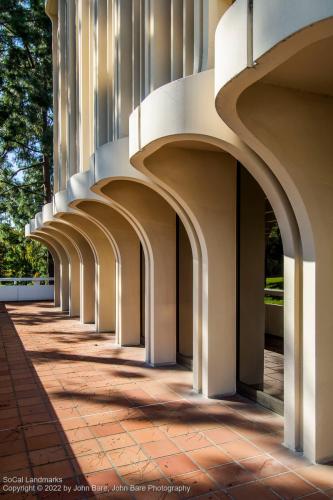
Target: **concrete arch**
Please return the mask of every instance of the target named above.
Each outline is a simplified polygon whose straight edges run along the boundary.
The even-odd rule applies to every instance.
[[[176,299],[175,290],[175,226],[176,222],[174,210],[156,193],[142,184],[124,180],[116,180],[102,187],[101,193],[131,214],[135,214],[135,218],[140,226],[141,232],[145,234],[145,241],[149,246],[149,289],[153,296],[148,314],[150,326],[149,330],[150,334],[147,339],[147,361],[155,366],[166,364],[174,364],[176,360],[175,356],[176,352],[175,303]]]
[[[34,240],[47,247],[48,250],[51,254],[53,260],[54,268],[54,307],[60,307],[61,301],[60,303],[61,285],[61,265],[59,256],[55,247],[51,243],[40,237],[33,234],[29,234],[28,237]]]
[[[49,225],[64,234],[72,242],[76,249],[80,259],[80,321],[83,323],[94,323],[95,319],[95,289],[92,285],[95,280],[95,261],[93,252],[89,244],[81,234],[71,226],[63,221],[59,220],[53,220]]]
[[[226,155],[215,151],[203,151],[197,150],[192,154],[190,150],[176,149],[163,150],[151,156],[147,172],[153,173],[155,178],[163,179],[163,189],[170,187],[170,191],[181,203],[196,231],[200,243],[202,260],[202,313],[203,319],[202,342],[202,389],[205,395],[232,394],[236,391],[236,337],[235,333],[236,315],[236,293],[234,276],[236,271],[236,162]],[[210,164],[205,168],[201,167]]]
[[[300,345],[300,324],[299,320],[301,299],[300,277],[301,255],[298,226],[289,201],[281,185],[269,168],[217,115],[214,106],[214,75],[211,70],[174,82],[148,96],[130,118],[130,152],[131,162],[139,171],[152,178],[154,182],[174,197],[186,211],[197,231],[202,248],[207,244],[207,231],[210,225],[207,216],[210,210],[214,210],[214,203],[221,203],[217,196],[213,200],[210,195],[216,191],[216,183],[222,185],[222,178],[218,179],[224,163],[233,160],[235,169],[236,160],[242,164],[256,180],[270,201],[276,215],[282,235],[284,248],[285,290],[285,336],[287,340],[285,377],[290,388],[285,399],[285,442],[291,447],[297,446],[299,431],[300,372],[299,367]],[[223,313],[229,316],[229,326],[227,348],[225,342],[215,334],[206,321],[206,329],[203,335],[206,352],[215,345],[211,350],[215,355],[223,348],[228,362],[225,375],[221,363],[209,363],[210,367],[218,366],[219,373],[213,368],[209,378],[215,381],[225,379],[229,385],[214,387],[214,391],[207,390],[206,394],[235,392],[235,312],[235,302]],[[216,296],[224,297],[234,293],[235,276],[229,275],[230,284],[221,290],[221,279],[208,303],[208,294],[203,296],[203,312],[211,306],[213,314],[219,307],[212,307]],[[210,244],[215,251],[215,258],[211,250],[203,251],[203,280],[207,279],[207,271],[215,269],[215,259],[219,258],[215,239],[211,237]],[[226,261],[234,263],[235,241],[234,248],[230,246]],[[208,165],[215,165],[216,173],[214,177]],[[153,116],[163,116],[163,121],[154,121]],[[222,316],[216,318],[215,326],[222,322]],[[227,188],[226,199],[232,194]],[[201,111],[193,114],[193,108]],[[209,324],[214,324],[213,318]]]
[[[76,247],[70,239],[59,230],[49,225],[44,225],[43,230],[44,233],[51,236],[61,244],[68,256],[70,266],[69,267],[69,313],[70,317],[80,317],[80,258]]]
[[[136,232],[141,242],[145,258],[146,280],[145,293],[146,297],[145,330],[148,343],[153,331],[152,322],[154,323],[156,315],[156,309],[154,305],[154,282],[155,278],[152,248],[148,234],[150,230],[146,231],[145,226],[149,219],[153,220],[159,212],[160,203],[163,207],[168,206],[178,214],[185,228],[191,244],[193,259],[193,380],[194,389],[200,391],[202,387],[201,364],[202,359],[201,352],[202,313],[201,306],[201,260],[200,247],[196,233],[190,220],[178,202],[166,192],[132,167],[128,161],[128,137],[111,143],[109,143],[98,149],[92,159],[90,171],[73,177],[69,184],[76,198],[88,197],[87,193],[82,194],[82,186],[91,187],[92,191],[102,196],[116,210],[130,223]],[[150,199],[154,198],[156,205],[145,220],[141,220],[141,206],[139,206],[137,214],[133,211],[133,207],[129,210],[121,203],[116,202],[104,193],[104,186],[117,181],[126,181],[127,185],[137,186],[147,194]],[[147,350],[147,359],[152,358]],[[162,286],[169,286],[165,281]],[[156,281],[157,287],[162,283]],[[175,359],[175,353],[171,359]],[[155,254],[159,252],[156,248]]]
[[[53,213],[55,217],[64,221],[81,233],[89,244],[94,254],[96,267],[95,270],[95,321],[97,331],[104,332],[116,331],[116,264],[115,249],[114,245],[100,227],[90,219],[75,211],[69,208],[67,204],[67,195],[66,191],[62,191],[56,194]]]
[[[300,312],[301,348],[299,358],[300,383],[302,396],[298,429],[298,445],[312,461],[324,461],[333,457],[333,438],[330,432],[333,410],[331,357],[332,339],[332,319],[330,313],[329,291],[333,277],[331,262],[333,247],[331,214],[333,209],[332,136],[333,89],[331,76],[332,70],[327,54],[331,53],[333,46],[333,7],[331,2],[323,0],[314,3],[306,0],[302,5],[292,2],[262,2],[254,19],[250,19],[249,29],[253,34],[254,45],[249,47],[249,37],[239,36],[248,20],[247,6],[238,0],[221,19],[216,34],[216,107],[220,116],[255,151],[262,157],[283,187],[297,219],[300,235],[302,258],[300,265]],[[236,39],[239,52],[229,51],[227,55],[223,47],[233,47]],[[288,21],[284,23],[266,23],[272,16]],[[255,0],[254,10],[260,5]]]
[[[164,332],[166,344],[172,344],[165,350],[162,341],[160,346],[153,342],[155,324],[159,319],[159,309],[163,306],[163,302],[156,309],[156,298],[154,295],[154,286],[151,286],[154,275],[154,268],[152,262],[152,249],[149,238],[138,220],[137,214],[131,210],[126,210],[122,204],[116,203],[103,193],[99,185],[95,185],[95,190],[105,198],[102,198],[90,192],[89,187],[91,186],[90,177],[91,171],[83,174],[78,174],[72,177],[69,182],[70,199],[72,199],[71,205],[75,207],[90,198],[94,199],[107,199],[110,205],[115,210],[125,218],[135,230],[142,244],[146,263],[146,280],[145,291],[146,301],[145,324],[146,356],[147,362],[153,365],[174,364],[176,360],[175,345],[175,312],[171,317],[168,326],[174,334],[174,338],[170,340],[166,329],[159,328],[160,332]],[[175,288],[170,285],[167,280],[162,280],[163,285],[161,287],[164,291],[166,296],[175,292]],[[126,174],[121,165],[120,169],[122,174],[121,179],[126,179],[133,184],[143,186],[143,185],[136,182],[136,175],[133,179]],[[152,202],[152,213],[159,209],[160,198],[155,194],[155,206]],[[172,210],[168,208],[166,204],[162,206],[168,213],[167,217],[171,215]],[[118,175],[113,180],[119,179]],[[104,224],[102,227],[105,230]]]
[[[60,265],[60,307],[62,311],[67,312],[69,311],[69,260],[68,256],[66,252],[60,243],[54,237],[49,234],[46,234],[43,230],[38,228],[33,231],[32,235],[36,236],[48,243],[55,249],[59,257]]]
[[[192,141],[194,149],[224,151],[242,163],[256,180],[271,201],[284,237],[285,253],[294,253],[296,244],[297,224],[291,207],[287,197],[280,183],[262,159],[240,139],[238,135],[221,120],[217,114],[214,105],[214,70],[208,70],[192,76],[178,80],[162,87],[148,96],[130,116],[130,127],[129,148],[130,160],[138,173],[153,180],[157,187],[163,187],[168,194],[172,194],[182,207],[187,202],[180,196],[178,192],[152,172],[151,168],[147,164],[147,158],[165,146],[176,145],[185,141]],[[156,109],[162,114],[163,120],[153,121],[152,116],[157,116]],[[97,157],[95,169],[98,175],[100,169]],[[193,107],[200,109],[200,113],[193,113]]]
[[[83,187],[80,181],[80,194],[78,200],[71,190],[69,199],[67,191],[58,192],[55,197],[55,216],[68,220],[71,225],[87,236],[87,228],[90,223],[96,227],[101,237],[111,245],[116,259],[116,282],[115,293],[116,315],[116,341],[122,345],[136,345],[140,343],[140,302],[139,298],[140,278],[139,260],[140,256],[139,240],[131,227],[125,219],[107,204],[103,198],[99,197]],[[90,243],[93,249],[96,242],[92,235],[88,236]],[[79,224],[79,218],[86,224]],[[75,209],[69,208],[69,202]],[[70,185],[75,183],[75,176]],[[95,252],[104,250],[96,248]],[[76,214],[76,219],[71,216]],[[126,300],[121,299],[126,295]]]
[[[249,68],[248,60],[230,52],[227,57],[223,57],[222,53],[226,43],[233,43],[227,34],[229,25],[233,25],[233,35],[237,37],[247,16],[246,4],[237,0],[220,20],[216,34],[215,106],[217,111],[225,123],[233,129],[265,162],[282,187],[296,217],[302,241],[302,251],[305,259],[312,260],[315,252],[310,215],[307,210],[306,200],[302,199],[301,186],[285,162],[275,157],[273,150],[265,146],[262,127],[256,129],[250,123],[254,111],[250,109],[248,101],[252,100],[258,108],[257,122],[266,120],[260,113],[260,109],[267,106],[268,102],[275,103],[277,109],[271,109],[272,114],[279,109],[279,121],[284,118],[281,112],[281,103],[286,99],[285,105],[290,107],[292,99],[288,101],[287,95],[283,96],[283,87],[289,84],[286,77],[278,72],[291,72],[289,85],[291,91],[302,90],[302,75],[305,63],[310,68],[309,61],[318,57],[317,65],[321,65],[320,43],[324,44],[323,48],[326,54],[330,49],[333,26],[333,9],[329,1],[321,0],[315,4],[306,0],[306,5],[296,7],[292,4],[275,5],[270,1],[260,7],[261,12],[257,22],[251,27],[256,31],[255,35],[257,42],[250,55],[252,62]],[[273,33],[268,34],[269,28],[264,20],[268,13],[272,16],[283,16],[290,21],[286,25],[275,23]],[[299,125],[291,108],[289,119],[290,127],[294,128]],[[247,53],[248,39],[243,36],[239,41],[239,46]],[[296,71],[301,71],[298,84],[294,80]],[[237,68],[229,64],[232,59],[237,60]],[[320,83],[318,89],[313,89],[314,93],[320,94]],[[311,92],[309,80],[305,90]],[[286,136],[291,134],[292,130],[285,130]],[[303,110],[302,121],[307,120]],[[262,95],[262,103],[258,95],[259,91]],[[308,47],[313,47],[307,54],[306,51]],[[297,105],[299,109],[302,105],[300,100]],[[282,66],[289,60],[289,66]],[[268,134],[275,133],[267,129]],[[255,64],[257,71],[252,71]],[[270,44],[267,47],[263,40]]]
[[[75,202],[75,207],[79,213],[84,213],[94,222],[110,234],[115,242],[118,250],[117,255],[117,288],[116,292],[117,310],[118,317],[117,324],[118,325],[116,339],[119,344],[123,346],[132,345],[138,345],[140,342],[140,246],[139,239],[131,226],[123,216],[112,208],[102,200],[86,200]]]

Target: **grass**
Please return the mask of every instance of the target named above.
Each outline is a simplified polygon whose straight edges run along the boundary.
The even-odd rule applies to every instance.
[[[270,278],[266,278],[266,288],[283,290],[284,280],[284,278],[282,277],[268,277]]]
[[[265,304],[282,305],[284,305],[284,301],[283,298],[278,297],[266,296],[265,295],[264,302]]]
[[[268,277],[270,278],[266,278],[266,282],[265,287],[266,288],[274,290],[283,290],[284,288],[284,281],[283,277]],[[283,297],[278,297],[266,295],[264,299],[264,303],[266,304],[283,305],[284,301]]]

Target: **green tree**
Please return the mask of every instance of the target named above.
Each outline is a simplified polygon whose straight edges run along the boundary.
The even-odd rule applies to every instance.
[[[39,211],[43,203],[51,202],[52,154],[52,85],[51,24],[44,10],[44,0],[1,0],[0,5],[0,202],[2,241],[8,251],[6,244],[6,233],[8,241],[13,237],[11,228],[19,231],[20,237],[15,239],[16,250],[11,250],[13,258],[10,265],[15,270],[14,255],[20,263],[22,258],[27,258],[27,252],[32,244],[23,238],[23,227],[35,213]],[[45,266],[45,257],[48,253],[44,251],[39,256],[41,260],[41,267]],[[17,272],[21,273],[22,263],[17,265]],[[38,244],[34,242],[33,246],[37,248]]]
[[[36,272],[45,276],[47,273],[47,253],[45,248],[38,243],[32,240],[26,240],[21,231],[6,223],[0,224],[0,275],[3,277],[20,277],[33,276]]]
[[[268,237],[266,241],[266,277],[279,277],[283,276],[283,249],[282,240],[280,232],[279,227],[276,221],[275,221],[270,230]]]

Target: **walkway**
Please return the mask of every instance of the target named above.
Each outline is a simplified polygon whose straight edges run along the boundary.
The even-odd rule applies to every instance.
[[[47,303],[1,305],[0,318],[1,333],[0,346],[0,471],[4,498],[61,498],[80,499],[95,496],[116,499],[172,499],[197,497],[208,499],[288,499],[305,497],[312,500],[333,497],[333,475],[329,466],[313,466],[281,447],[282,418],[240,397],[209,401],[191,392],[191,373],[182,369],[152,369],[144,365],[144,350],[140,348],[116,348],[111,334],[96,334],[91,327],[67,318]],[[8,488],[24,488],[40,493],[10,494]]]
[[[282,401],[283,401],[284,397],[284,355],[274,351],[265,349],[264,354],[264,392]]]

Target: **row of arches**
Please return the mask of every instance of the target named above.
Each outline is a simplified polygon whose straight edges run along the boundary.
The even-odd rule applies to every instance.
[[[124,345],[138,345],[144,338],[147,363],[156,366],[184,362],[193,367],[193,387],[207,396],[235,394],[237,379],[237,283],[236,276],[239,271],[237,259],[237,207],[239,194],[237,188],[239,170],[246,170],[235,157],[223,149],[216,138],[205,142],[200,137],[190,136],[163,146],[147,156],[141,167],[146,173],[139,174],[132,166],[127,166],[127,172],[121,164],[111,177],[98,177],[96,166],[101,160],[95,157],[93,168],[96,183],[84,186],[85,173],[72,176],[67,190],[57,193],[51,211],[45,206],[42,224],[33,234],[39,237],[50,236],[65,248],[70,269],[69,278],[69,311],[72,316],[79,316],[82,322],[95,321],[98,331],[115,331],[117,343]],[[257,331],[257,355],[263,360],[264,329]],[[263,295],[263,282],[255,291],[258,297]],[[249,312],[245,322],[253,315],[259,314],[258,310]],[[73,296],[80,296],[79,307]],[[103,157],[103,150],[95,154]],[[56,232],[64,234],[57,239]]]
[[[325,439],[333,407],[330,386],[325,380],[329,367],[330,328],[329,303],[325,295],[331,274],[330,258],[331,238],[327,247],[323,243],[330,220],[331,168],[331,82],[326,63],[320,66],[321,85],[313,81],[309,62],[321,61],[331,47],[331,9],[323,0],[323,21],[311,16],[310,1],[304,20],[293,4],[266,2],[253,13],[259,3],[235,0],[220,21],[215,44],[217,71],[207,70],[156,88],[132,112],[129,122],[129,138],[117,139],[127,133],[128,108],[125,112],[126,132],[112,137],[113,142],[95,144],[97,148],[82,168],[68,171],[78,173],[60,183],[52,206],[47,206],[31,225],[32,237],[40,238],[51,246],[60,264],[60,304],[83,321],[95,321],[98,331],[115,331],[117,342],[125,346],[145,341],[147,363],[155,366],[193,358],[193,388],[208,397],[235,393],[238,379],[256,385],[261,384],[263,360],[262,293],[260,267],[260,230],[251,223],[261,220],[265,196],[273,209],[282,236],[284,279],[284,387],[285,445],[295,450],[303,450],[313,460],[328,458],[332,450],[331,438]],[[287,36],[278,23],[273,28],[266,24],[273,14],[279,17],[281,13],[295,25]],[[191,348],[180,336],[190,328]],[[259,240],[246,244],[246,234],[257,234]],[[313,172],[313,164],[318,168],[319,182]],[[191,308],[190,319],[180,315]],[[246,261],[246,252],[253,255]]]

